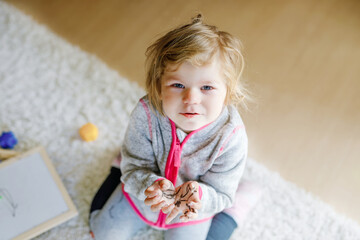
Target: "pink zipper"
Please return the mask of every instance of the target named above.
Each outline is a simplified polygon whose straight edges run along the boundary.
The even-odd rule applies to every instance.
[[[182,150],[180,142],[176,134],[176,128],[174,123],[171,120],[172,134],[173,139],[169,153],[165,170],[165,178],[172,182],[175,187],[176,183],[179,169],[181,165],[181,150]],[[165,214],[161,211],[160,211],[156,225],[159,227],[165,227],[166,214]]]
[[[169,180],[173,183],[174,186],[176,186],[176,183],[179,169],[181,165],[181,155],[182,149],[184,145],[193,134],[199,131],[209,125],[210,123],[202,127],[201,128],[190,133],[186,136],[182,143],[181,144],[179,140],[176,133],[176,127],[175,123],[171,120],[170,120],[172,131],[172,135],[173,139],[169,153],[165,169],[165,178]],[[166,214],[165,214],[161,211],[160,211],[156,225],[160,227],[165,227]]]

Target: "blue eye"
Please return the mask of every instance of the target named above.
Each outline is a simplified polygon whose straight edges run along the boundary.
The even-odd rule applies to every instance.
[[[204,86],[200,89],[205,90],[211,90],[214,88],[211,86]]]
[[[181,84],[177,83],[176,83],[172,85],[173,87],[178,88],[185,88],[185,86]]]

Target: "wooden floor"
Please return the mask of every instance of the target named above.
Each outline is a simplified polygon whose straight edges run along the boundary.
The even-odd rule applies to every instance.
[[[123,76],[144,86],[144,53],[147,46],[160,35],[171,28],[187,21],[198,12],[203,13],[208,23],[215,24],[221,29],[228,31],[240,38],[244,43],[247,63],[246,76],[257,98],[257,106],[253,106],[253,111],[244,114],[250,142],[250,156],[273,170],[278,172],[286,179],[313,193],[332,205],[338,211],[360,222],[360,0],[304,0],[208,1],[180,0],[166,1],[154,0],[150,1],[142,0],[127,1],[111,0],[94,1],[78,0],[74,1],[54,0],[7,0],[12,4],[32,16],[39,22],[45,24],[59,35],[86,51],[97,55]]]

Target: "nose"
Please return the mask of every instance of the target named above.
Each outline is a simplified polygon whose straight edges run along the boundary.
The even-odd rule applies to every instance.
[[[196,90],[197,89],[188,89],[184,91],[183,100],[184,103],[187,104],[199,104],[201,100],[200,92],[199,94]]]

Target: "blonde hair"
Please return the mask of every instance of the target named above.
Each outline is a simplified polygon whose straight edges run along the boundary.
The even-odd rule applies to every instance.
[[[226,104],[231,103],[236,105],[240,103],[247,108],[244,100],[249,97],[248,91],[242,83],[241,78],[244,68],[244,58],[241,51],[243,46],[240,41],[227,32],[219,31],[216,26],[208,25],[203,23],[201,13],[197,17],[193,18],[191,23],[179,27],[172,30],[161,37],[150,46],[148,48],[146,52],[146,65],[147,69],[146,88],[151,106],[164,115],[161,102],[161,78],[169,65],[179,65],[184,62],[187,61],[196,66],[202,66],[211,62],[214,58],[219,57],[220,61],[226,81],[227,91],[226,100]]]

